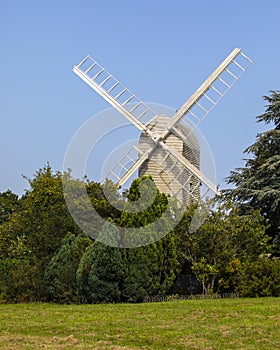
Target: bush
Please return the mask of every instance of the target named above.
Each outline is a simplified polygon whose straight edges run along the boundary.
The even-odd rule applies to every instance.
[[[120,302],[122,296],[121,285],[122,285],[125,272],[120,248],[108,246],[96,240],[92,246],[88,247],[81,260],[79,266],[77,273],[77,284],[81,302],[87,303]],[[109,241],[113,242],[114,238],[117,237],[118,230],[111,227],[111,225],[106,223],[101,234],[104,234]]]
[[[260,258],[257,261],[244,264],[240,273],[239,284],[237,290],[240,296],[245,297],[258,297],[273,296],[277,297],[280,296],[280,259],[272,258],[274,259]]]
[[[70,234],[65,237],[61,246],[54,255],[46,269],[45,273],[44,280],[50,300],[56,302],[65,303],[76,302],[78,299],[78,294],[76,278],[76,273],[81,259],[86,249],[91,243],[90,239],[83,235],[76,236]]]
[[[34,268],[27,259],[12,259],[8,258],[6,259],[1,259],[0,262],[0,303],[28,302],[36,301],[36,294],[34,291]]]

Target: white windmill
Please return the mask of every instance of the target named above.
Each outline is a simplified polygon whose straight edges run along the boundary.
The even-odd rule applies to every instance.
[[[209,190],[217,193],[216,185],[205,176],[200,170],[200,154],[199,145],[193,133],[194,130],[247,69],[252,62],[239,48],[235,48],[208,78],[176,112],[171,118],[166,116],[158,115],[124,86],[90,56],[86,56],[78,65],[74,66],[73,71],[108,102],[137,128],[142,132],[138,144],[132,147],[130,151],[123,156],[107,176],[122,187],[138,169],[139,177],[147,174],[152,175],[156,184],[161,191],[177,197],[181,201],[190,202],[192,198],[198,200]],[[201,195],[200,186],[204,185],[205,193]]]

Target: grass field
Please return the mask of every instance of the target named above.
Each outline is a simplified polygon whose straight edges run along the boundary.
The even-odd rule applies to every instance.
[[[130,349],[231,349],[243,349],[266,350],[280,349],[280,298],[261,298],[259,299],[230,299],[173,301],[164,303],[101,305],[70,305],[34,304],[0,305],[0,350],[37,349]]]

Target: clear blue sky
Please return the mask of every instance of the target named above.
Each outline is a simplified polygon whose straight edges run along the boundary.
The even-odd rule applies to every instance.
[[[258,1],[188,1],[184,0],[162,1],[157,0],[127,1],[62,0],[37,1],[1,0],[0,23],[1,54],[0,75],[1,160],[0,191],[11,190],[20,194],[29,186],[22,175],[30,177],[41,167],[49,161],[54,170],[61,170],[66,148],[76,130],[89,118],[108,107],[106,103],[79,79],[72,71],[72,67],[89,53],[118,78],[142,100],[166,105],[177,110],[234,47],[240,47],[255,63],[203,122],[201,129],[213,152],[217,169],[218,181],[223,188],[223,179],[236,167],[242,165],[243,150],[254,141],[257,132],[264,130],[263,126],[255,123],[256,115],[263,113],[265,103],[261,97],[273,89],[280,89],[280,69],[279,20],[280,4],[278,0]]]

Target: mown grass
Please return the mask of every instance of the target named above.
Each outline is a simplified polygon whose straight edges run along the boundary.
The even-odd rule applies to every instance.
[[[70,305],[36,304],[0,305],[0,350],[37,349],[138,349],[231,349],[257,349],[280,349],[280,298],[261,298],[259,299],[232,299],[176,301],[160,303],[134,304]]]

